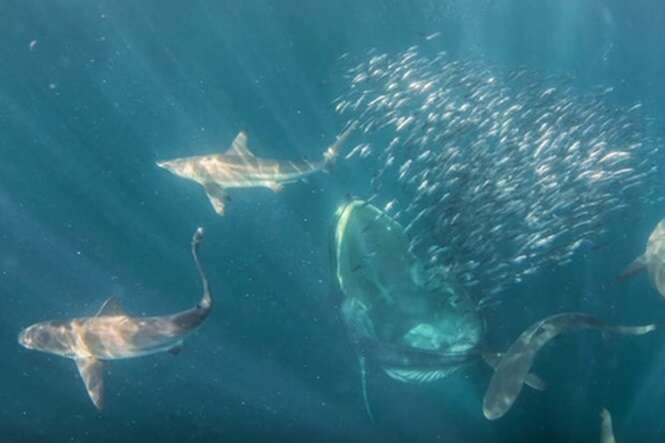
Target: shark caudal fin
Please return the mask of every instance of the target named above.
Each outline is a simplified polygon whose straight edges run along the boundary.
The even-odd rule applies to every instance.
[[[323,171],[329,171],[332,167],[343,145],[344,145],[348,138],[358,125],[357,121],[353,121],[342,133],[337,138],[336,142],[327,148],[323,155]]]
[[[213,301],[211,292],[207,277],[202,265],[201,264],[198,255],[198,249],[203,239],[204,231],[202,227],[198,227],[192,236],[191,249],[192,255],[202,284],[203,292],[200,302],[198,304],[198,308],[209,312],[212,308]]]
[[[97,409],[102,409],[104,402],[103,368],[102,362],[92,357],[82,357],[74,359],[80,375],[84,383],[89,396],[91,400]]]
[[[618,281],[622,281],[646,269],[646,259],[644,255],[641,255],[625,268],[622,272],[617,278]]]

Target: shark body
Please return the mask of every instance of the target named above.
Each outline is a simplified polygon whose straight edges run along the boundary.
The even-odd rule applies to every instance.
[[[192,254],[203,285],[203,296],[195,307],[172,315],[145,317],[131,317],[124,313],[115,297],[109,298],[102,306],[97,315],[90,317],[82,317],[60,321],[48,321],[37,323],[26,328],[19,334],[18,343],[27,348],[73,359],[76,363],[91,400],[99,410],[103,407],[103,361],[139,357],[165,351],[177,353],[185,337],[205,321],[211,311],[213,302],[207,279],[198,259],[198,248],[204,232],[199,227],[192,238]]]
[[[336,157],[342,145],[348,138],[355,126],[351,124],[338,138],[336,142],[325,151],[321,160],[313,162],[305,161],[281,161],[258,157],[249,149],[247,133],[240,131],[232,143],[231,147],[221,154],[202,155],[157,162],[158,166],[178,176],[192,180],[202,185],[214,209],[219,215],[223,215],[228,197],[226,190],[233,188],[265,187],[275,191],[281,190],[284,184],[300,180],[310,175],[327,169]]]
[[[483,413],[488,420],[495,420],[505,415],[515,402],[520,393],[537,355],[546,344],[561,334],[584,330],[597,330],[603,333],[609,333],[625,335],[643,335],[651,332],[657,328],[655,324],[635,326],[611,325],[588,314],[577,312],[566,312],[547,317],[537,322],[526,329],[499,359],[483,400]]]
[[[647,270],[651,282],[661,296],[665,297],[665,219],[663,219],[657,225],[649,237],[646,247],[645,252],[634,260],[623,272],[619,277],[619,281],[638,273],[643,270]]]

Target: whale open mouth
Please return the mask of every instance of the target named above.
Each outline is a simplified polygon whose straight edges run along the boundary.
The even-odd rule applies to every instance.
[[[449,275],[439,270],[428,269],[409,249],[409,239],[398,222],[371,204],[360,200],[353,200],[338,210],[332,241],[335,276],[345,300],[356,300],[360,303],[347,303],[343,316],[349,329],[371,331],[372,336],[364,338],[383,344],[371,347],[375,352],[373,357],[391,377],[404,382],[422,383],[441,379],[463,367],[468,359],[461,358],[447,359],[445,355],[462,356],[476,354],[483,332],[482,321],[471,299],[461,286]],[[363,312],[352,313],[351,306],[363,306]]]

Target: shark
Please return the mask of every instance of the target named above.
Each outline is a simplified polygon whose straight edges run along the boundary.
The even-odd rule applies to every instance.
[[[337,156],[339,151],[357,125],[352,122],[333,144],[326,149],[321,159],[317,161],[281,161],[256,156],[248,146],[248,135],[243,130],[239,132],[228,149],[221,153],[194,156],[156,162],[156,165],[178,176],[195,181],[203,187],[216,214],[223,215],[229,198],[227,190],[233,188],[242,188],[265,187],[277,192],[282,189],[283,185],[301,180],[320,171],[328,171]]]
[[[204,271],[198,256],[198,250],[203,237],[203,229],[198,227],[193,236],[191,246],[192,255],[203,287],[203,296],[195,307],[171,315],[143,317],[132,317],[125,313],[116,297],[111,297],[104,302],[96,315],[89,317],[81,317],[65,320],[46,321],[34,324],[22,330],[18,337],[19,344],[28,349],[56,355],[74,360],[90,398],[97,409],[102,409],[104,404],[104,384],[103,379],[104,361],[139,357],[167,351],[176,354],[180,351],[184,338],[200,326],[210,314],[213,306],[212,294]]]
[[[654,286],[661,296],[665,297],[665,219],[662,219],[656,226],[650,235],[647,242],[645,252],[634,260],[622,273],[618,278],[621,281],[642,271],[647,270],[652,285]]]
[[[490,420],[495,420],[505,415],[515,402],[520,393],[537,355],[546,344],[561,334],[584,330],[597,330],[604,334],[608,333],[639,336],[649,333],[656,329],[656,325],[628,326],[609,324],[591,315],[578,312],[565,312],[547,317],[528,327],[500,357],[483,399],[483,415]]]

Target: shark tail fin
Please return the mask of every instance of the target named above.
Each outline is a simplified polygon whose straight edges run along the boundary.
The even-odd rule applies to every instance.
[[[193,235],[191,245],[192,255],[201,280],[203,289],[203,294],[201,299],[197,306],[201,309],[205,310],[209,312],[212,308],[213,301],[210,288],[208,282],[207,277],[198,257],[198,249],[203,239],[204,231],[202,227],[198,227]]]
[[[625,268],[622,272],[616,279],[620,282],[642,271],[646,268],[646,259],[644,255],[641,255]]]
[[[337,138],[336,142],[327,148],[323,155],[323,171],[330,171],[334,165],[336,159],[342,147],[345,143],[348,138],[355,129],[358,123],[357,121],[353,121]]]

